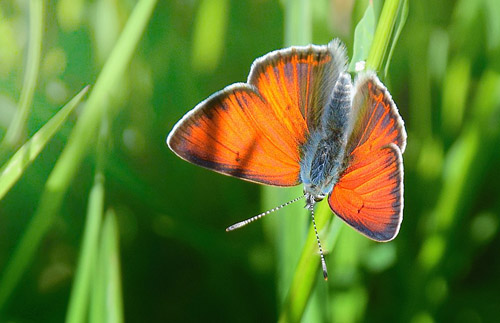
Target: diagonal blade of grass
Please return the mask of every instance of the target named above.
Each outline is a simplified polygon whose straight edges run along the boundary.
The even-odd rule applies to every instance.
[[[90,322],[124,322],[122,297],[121,280],[119,253],[119,238],[118,227],[114,211],[108,209],[102,229],[98,255],[98,261],[95,267],[95,277],[91,297],[90,318]]]
[[[15,149],[19,142],[22,134],[26,125],[34,95],[36,86],[39,69],[42,43],[43,25],[43,5],[44,1],[40,0],[31,0],[29,8],[30,12],[30,19],[29,40],[25,74],[19,103],[17,112],[8,129],[1,146],[2,156],[6,149]]]
[[[88,90],[88,87],[85,87],[38,131],[34,134],[32,138],[21,147],[0,170],[0,201],[10,189],[14,185],[24,172],[25,169],[30,165],[43,149],[49,141],[60,128],[64,122],[81,100]]]
[[[52,223],[61,205],[64,195],[80,164],[94,138],[98,126],[106,109],[109,93],[122,75],[128,64],[153,10],[157,0],[140,0],[134,9],[122,33],[102,70],[90,95],[85,109],[79,119],[69,139],[68,143],[57,162],[47,182],[38,207],[33,218],[11,258],[0,281],[0,311],[25,270],[42,238]]]

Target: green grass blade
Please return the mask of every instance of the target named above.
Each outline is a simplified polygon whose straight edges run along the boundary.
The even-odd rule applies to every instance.
[[[312,42],[312,10],[310,1],[306,0],[287,0],[285,3],[285,34],[284,36],[285,46],[300,45],[306,45]]]
[[[363,16],[355,28],[354,36],[353,55],[349,67],[349,72],[355,72],[356,68],[356,63],[363,61],[365,61],[368,56],[372,43],[374,35],[375,27],[375,15],[372,1],[371,3],[370,1],[367,7]]]
[[[473,75],[471,75],[472,67],[473,62],[465,55],[458,55],[449,61],[442,90],[442,102],[441,106],[442,128],[444,133],[450,137],[456,136],[459,132],[463,125],[467,109],[469,107],[470,85]]]
[[[86,318],[89,295],[91,284],[91,278],[95,262],[95,256],[97,253],[100,226],[103,213],[105,189],[104,188],[104,175],[99,171],[95,177],[94,184],[90,193],[87,215],[83,237],[83,241],[70,299],[69,306],[66,318],[66,322],[71,323],[83,322]]]
[[[39,130],[34,134],[32,138],[21,147],[0,170],[0,201],[10,189],[18,180],[22,175],[27,167],[33,162],[49,141],[60,128],[68,117],[79,103],[89,88],[85,87]]]
[[[318,247],[313,229],[311,226],[302,253],[289,290],[287,298],[279,317],[279,322],[299,322],[303,315],[312,292],[315,283],[318,277],[322,277],[318,252]],[[315,215],[316,223],[320,237],[323,237],[325,232],[328,232],[326,239],[322,239],[326,251],[332,251],[338,235],[342,222],[338,217],[332,217],[332,213],[329,209],[328,203],[324,202],[318,205]]]
[[[229,0],[205,0],[200,3],[195,21],[192,56],[192,62],[194,69],[202,71],[211,71],[215,69],[219,62],[223,52],[225,36],[227,28],[227,23],[229,19]]]
[[[96,268],[96,275],[94,283],[91,302],[90,317],[90,322],[124,322],[123,313],[121,279],[119,259],[119,238],[118,227],[115,213],[111,210],[107,211],[101,234],[101,239],[98,262]]]
[[[43,23],[43,5],[44,1],[40,0],[31,0],[29,8],[30,12],[30,18],[29,39],[26,68],[24,80],[17,112],[12,122],[9,127],[2,143],[2,152],[6,149],[14,149],[20,143],[30,111],[35,91],[39,70],[42,42],[42,36],[44,28]]]
[[[397,17],[398,9],[402,0],[386,0],[383,7],[376,29],[372,46],[367,59],[366,66],[368,69],[376,71],[380,69],[391,38],[391,36]]]
[[[85,109],[78,120],[66,146],[49,177],[36,212],[7,266],[0,281],[0,308],[1,310],[31,260],[41,240],[51,225],[61,205],[64,195],[77,171],[82,160],[92,143],[106,107],[109,94],[126,69],[139,40],[144,30],[157,0],[141,0],[136,6],[96,82],[94,89],[90,94]]]
[[[87,318],[91,287],[93,286],[92,280],[96,272],[96,268],[99,240],[99,236],[104,209],[105,195],[105,183],[104,172],[106,168],[107,156],[107,144],[109,140],[109,125],[108,118],[104,117],[100,128],[100,132],[97,145],[96,160],[97,168],[93,186],[90,193],[86,220],[83,237],[83,241],[70,299],[68,310],[66,314],[66,322],[71,323],[83,322]]]
[[[386,77],[388,73],[388,71],[394,50],[398,41],[398,40],[406,22],[409,12],[409,5],[408,0],[403,0],[401,11],[399,17],[400,15],[400,17],[391,45],[384,69],[384,77]]]

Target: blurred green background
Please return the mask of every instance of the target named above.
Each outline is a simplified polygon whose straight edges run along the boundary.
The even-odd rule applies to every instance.
[[[116,270],[110,270],[118,283],[115,306],[127,321],[213,321],[270,322],[278,320],[289,285],[282,278],[295,270],[296,259],[284,264],[279,261],[281,235],[276,233],[281,221],[292,215],[306,235],[310,220],[299,204],[288,208],[265,220],[229,234],[224,231],[227,226],[269,208],[270,192],[255,185],[207,171],[180,160],[166,147],[165,138],[177,120],[200,101],[231,83],[245,81],[253,59],[293,42],[293,29],[303,31],[317,44],[325,44],[336,36],[344,40],[351,56],[355,28],[369,1],[319,0],[306,5],[305,20],[295,21],[289,10],[292,1],[262,0],[173,0],[157,2],[131,59],[114,81],[95,84],[137,2],[133,0],[69,0],[51,1],[5,0],[0,2],[0,136],[3,140],[0,160],[4,165],[15,151],[86,85],[92,85],[84,102],[97,91],[108,86],[104,100],[92,102],[95,110],[106,109],[104,126],[86,127],[91,137],[81,163],[74,162],[68,188],[62,194],[62,204],[51,211],[40,211],[41,200],[54,201],[46,193],[46,183],[87,105],[81,103],[0,203],[0,284],[0,322],[57,322],[65,319],[82,245],[91,189],[100,186],[104,205],[97,214],[105,213],[99,244],[106,240],[107,232],[118,232],[114,250]],[[334,247],[327,256],[330,278],[326,283],[318,279],[303,320],[323,322],[393,321],[402,322],[496,322],[500,308],[500,237],[498,233],[500,206],[500,4],[497,0],[409,1],[409,15],[396,46],[387,75],[379,72],[400,110],[408,132],[408,145],[405,154],[405,198],[404,219],[399,236],[392,243],[374,243],[342,224]],[[29,42],[38,29],[41,39],[39,63],[32,104],[25,89]],[[17,280],[6,274],[22,238],[33,253],[25,253],[26,263]],[[23,99],[29,108],[26,121],[15,141],[7,142],[5,136]],[[47,226],[38,240],[25,233],[31,222],[34,228]],[[37,213],[54,215],[44,225],[32,220]],[[91,310],[97,303],[92,281],[89,301]],[[384,1],[375,1],[375,17],[379,16]],[[279,201],[301,194],[299,188]],[[91,259],[106,268],[108,263]],[[40,21],[32,15],[38,9]]]

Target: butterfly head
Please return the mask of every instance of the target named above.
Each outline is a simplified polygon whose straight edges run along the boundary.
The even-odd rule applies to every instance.
[[[309,210],[313,210],[315,203],[319,202],[325,198],[327,194],[324,193],[318,190],[317,191],[317,186],[311,186],[305,185],[304,188],[304,196],[306,200],[306,203],[305,208]]]

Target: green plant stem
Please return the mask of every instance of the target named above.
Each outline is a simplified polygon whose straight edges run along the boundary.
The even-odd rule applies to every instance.
[[[18,109],[9,127],[2,143],[2,153],[7,149],[15,149],[19,144],[27,122],[35,91],[39,69],[42,43],[43,27],[43,0],[30,0],[30,4],[29,8],[30,12],[30,29],[26,68]]]
[[[48,179],[38,207],[34,215],[10,260],[0,281],[0,310],[12,292],[33,256],[42,238],[50,227],[59,209],[65,194],[95,136],[98,127],[108,104],[109,94],[126,69],[139,40],[144,30],[157,0],[141,0],[134,9],[122,33],[102,70],[90,95],[85,109],[82,113],[70,137],[67,145],[61,155]]]
[[[386,52],[391,39],[391,35],[393,31],[397,18],[398,9],[402,0],[386,0],[382,9],[375,33],[373,42],[366,63],[366,68],[375,71],[380,70]]]

